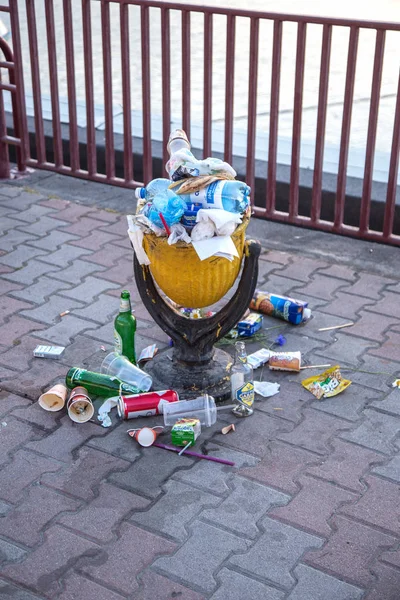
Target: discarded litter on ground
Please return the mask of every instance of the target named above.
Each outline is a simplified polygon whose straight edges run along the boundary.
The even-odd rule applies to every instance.
[[[311,392],[317,399],[333,397],[344,391],[352,382],[343,378],[340,371],[340,366],[337,365],[325,371],[319,375],[313,376],[302,381],[303,387]]]
[[[250,309],[260,312],[267,315],[282,319],[292,324],[297,325],[308,320],[311,316],[311,311],[308,307],[308,302],[294,299],[264,291],[257,289],[250,303]]]
[[[283,371],[290,371],[299,372],[301,368],[301,352],[298,351],[294,352],[271,352],[268,363],[270,370]]]
[[[64,353],[65,347],[61,346],[57,346],[37,345],[33,351],[34,357],[41,358],[49,358],[59,360]]]
[[[158,435],[165,429],[161,426],[155,426],[151,428],[149,427],[144,427],[139,429],[127,430],[128,434],[138,442],[140,446],[147,447],[153,445]]]
[[[318,331],[321,332],[335,330],[352,326],[356,323],[353,322],[351,322],[344,324],[340,325],[336,325],[322,328],[319,328]]]
[[[277,383],[264,381],[265,382],[258,381],[254,381],[254,387],[255,393],[256,393],[264,397],[270,397],[277,394],[280,389],[280,384]]]
[[[229,425],[224,427],[221,429],[221,433],[224,435],[228,434],[230,432],[235,432],[236,429],[234,424],[229,424]]]

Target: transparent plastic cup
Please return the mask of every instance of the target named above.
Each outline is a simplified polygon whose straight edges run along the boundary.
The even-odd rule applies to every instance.
[[[101,366],[101,373],[117,377],[119,379],[123,382],[136,387],[141,391],[145,392],[149,391],[152,385],[152,378],[146,373],[134,365],[125,357],[115,352],[110,352],[104,359]]]
[[[186,400],[165,404],[163,408],[164,421],[164,425],[172,427],[177,421],[183,418],[195,418],[199,419],[202,425],[208,427],[214,424],[217,418],[217,410],[214,398],[206,394],[204,395],[192,400]]]

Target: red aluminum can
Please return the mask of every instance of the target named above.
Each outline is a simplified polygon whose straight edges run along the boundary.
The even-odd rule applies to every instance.
[[[149,416],[158,415],[163,413],[163,407],[166,403],[179,401],[179,394],[173,390],[165,390],[163,391],[159,391],[143,393],[130,396],[119,396],[117,407],[119,417],[122,419],[129,419]]]

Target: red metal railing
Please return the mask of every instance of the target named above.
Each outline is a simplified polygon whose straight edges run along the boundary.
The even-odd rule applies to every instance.
[[[21,138],[21,120],[19,117],[21,114],[21,105],[20,107],[21,96],[18,92],[21,79],[19,76],[20,71],[17,67],[12,50],[6,41],[0,37],[0,51],[3,54],[5,61],[0,60],[0,179],[6,179],[10,177],[10,167],[8,146],[13,145],[17,147],[16,153],[18,170],[22,173],[25,169],[25,158],[23,153],[24,147]],[[9,136],[7,132],[6,120],[4,108],[3,94],[3,90],[11,93],[13,113],[13,122],[14,136]],[[2,81],[1,68],[8,70],[8,84]],[[9,12],[9,7],[0,6],[0,12]],[[19,78],[19,85],[16,83]]]
[[[395,114],[392,133],[387,188],[382,231],[370,230],[370,210],[378,116],[381,98],[381,85],[387,32],[396,32],[400,39],[400,23],[380,22],[262,12],[229,8],[191,5],[153,0],[81,0],[86,117],[86,169],[81,168],[79,152],[74,42],[75,33],[70,0],[63,0],[63,14],[69,121],[69,166],[64,163],[62,145],[53,0],[45,1],[45,10],[53,133],[54,162],[48,161],[46,156],[41,97],[40,65],[42,58],[38,53],[37,26],[35,16],[35,0],[25,0],[36,132],[36,159],[29,152],[24,99],[24,71],[22,67],[18,7],[22,0],[16,0],[2,10],[10,11],[16,68],[1,64],[15,74],[14,94],[17,101],[13,108],[23,129],[20,140],[20,161],[25,165],[110,184],[133,188],[142,183],[135,178],[138,170],[132,159],[132,116],[130,46],[131,39],[129,12],[132,4],[140,11],[143,153],[142,174],[147,183],[153,176],[151,123],[152,75],[152,11],[157,8],[160,13],[162,140],[164,150],[163,161],[167,161],[166,146],[170,129],[172,105],[171,90],[174,74],[171,69],[171,13],[177,11],[180,15],[181,35],[174,43],[182,48],[181,69],[182,106],[180,124],[189,132],[192,124],[192,45],[193,15],[203,15],[203,84],[202,111],[203,155],[210,156],[213,145],[213,34],[216,18],[222,15],[226,18],[224,159],[231,163],[233,157],[235,80],[244,74],[235,72],[235,45],[243,18],[249,23],[247,136],[245,181],[254,188],[256,176],[255,161],[257,122],[257,87],[260,76],[260,27],[265,21],[273,24],[271,66],[267,182],[265,198],[256,198],[254,213],[259,217],[382,242],[400,245],[400,236],[393,231],[394,225],[400,145],[400,77],[398,82]],[[345,223],[347,173],[360,32],[375,30],[376,34],[362,193],[358,227]],[[322,220],[322,184],[333,30],[338,27],[349,29],[349,35],[335,203],[332,220]],[[307,31],[312,24],[322,26],[322,37],[312,194],[309,215],[299,213],[303,100]],[[293,113],[288,211],[277,210],[277,174],[279,107],[281,94],[283,27],[287,23],[297,24],[297,42],[295,62]],[[116,176],[113,115],[111,5],[119,6],[120,63],[122,92],[124,176]],[[99,1],[102,37],[103,92],[105,127],[105,172],[100,172],[97,164],[96,147],[94,62],[98,59],[92,44],[93,8]],[[0,132],[0,149],[12,139]]]

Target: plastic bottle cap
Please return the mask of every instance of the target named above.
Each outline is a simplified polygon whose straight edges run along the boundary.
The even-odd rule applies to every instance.
[[[139,199],[143,198],[142,191],[146,188],[143,188],[139,187],[135,189],[135,196],[138,200]]]
[[[311,309],[307,308],[304,308],[303,311],[303,321],[307,321],[311,316]]]

